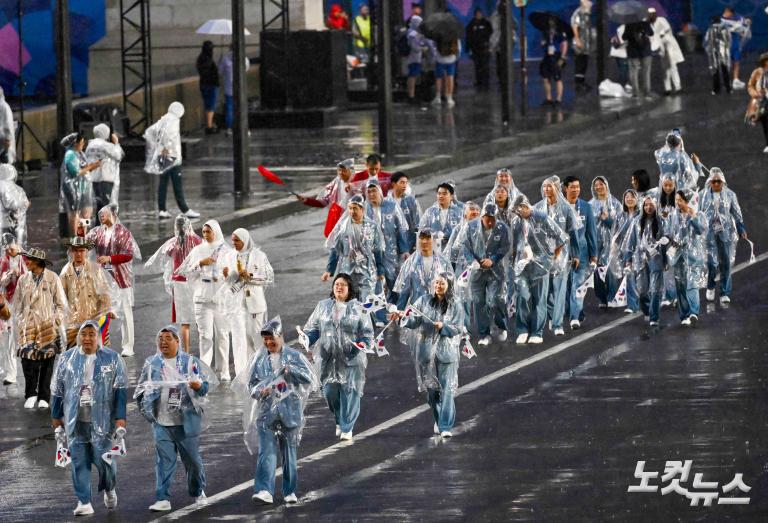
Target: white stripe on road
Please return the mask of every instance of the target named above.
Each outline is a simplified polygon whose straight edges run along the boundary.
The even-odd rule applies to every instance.
[[[571,339],[519,361],[460,387],[456,396],[474,391],[494,381],[547,358],[555,355],[639,317],[639,313],[625,315],[613,321],[583,333]],[[360,441],[372,437],[430,410],[429,406],[425,404],[414,408],[354,436],[355,441]],[[350,446],[350,442],[340,442],[304,457],[298,461],[298,465],[314,462],[334,454],[340,450]],[[253,479],[247,481],[208,497],[208,506],[238,494],[252,487]],[[152,523],[179,519],[199,510],[206,508],[192,504],[155,519]],[[754,263],[743,262],[734,267],[732,275],[750,266],[768,259],[768,252],[757,256]],[[280,468],[276,473],[276,477],[280,477],[282,472]]]

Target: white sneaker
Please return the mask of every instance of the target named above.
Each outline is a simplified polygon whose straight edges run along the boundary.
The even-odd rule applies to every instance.
[[[628,308],[627,307],[624,311],[624,313],[631,314],[635,312],[632,309]]]
[[[502,330],[498,333],[497,337],[497,340],[501,342],[503,342],[507,340],[508,334],[506,330]]]
[[[731,301],[729,297],[730,296],[721,296],[720,299],[720,303],[723,304],[729,304]]]
[[[438,95],[432,100],[431,105],[435,105],[435,106],[443,104],[442,103],[442,101],[440,95]]]
[[[199,218],[201,214],[195,211],[190,208],[189,210],[184,213],[185,216],[189,218]]]
[[[24,408],[27,409],[34,409],[37,401],[37,396],[28,397],[24,404]]]
[[[706,299],[709,301],[714,301],[715,299],[715,290],[713,289],[707,289],[706,292]]]
[[[649,324],[652,327],[658,326],[658,322],[656,321],[650,321]]]
[[[297,496],[293,493],[289,494],[290,495],[285,496],[284,501],[287,504],[294,504],[298,502]]]
[[[133,350],[129,350],[123,349],[121,352],[121,356],[124,357],[130,357],[134,356],[134,352]]]
[[[340,436],[341,432],[340,426],[338,425],[337,424],[335,430],[335,434],[338,438]]]
[[[527,343],[528,339],[528,334],[526,333],[522,333],[524,334],[519,334],[516,339],[516,344],[523,344]]]
[[[766,146],[763,150],[764,155],[765,154],[768,154],[768,146]]]
[[[340,436],[340,440],[348,441],[352,441],[353,437],[353,435],[352,431],[348,431],[350,432],[341,432]]]
[[[230,375],[226,374],[228,375],[222,375],[220,378],[220,382],[230,382],[231,380],[231,379]]]
[[[577,330],[579,329],[581,325],[579,320],[571,320],[570,324],[570,328],[573,330]]]
[[[256,501],[260,501],[266,504],[273,504],[273,496],[267,491],[263,490],[256,493],[252,496],[252,500]]]
[[[439,434],[440,432],[437,423],[434,423],[433,430],[434,434]]]
[[[94,510],[91,503],[84,504],[79,501],[77,506],[74,510],[73,513],[75,516],[88,515],[94,514]]]
[[[539,336],[530,336],[528,339],[527,343],[530,344],[539,344],[543,343],[543,338]]]
[[[447,103],[447,107],[451,108],[455,106],[456,104],[453,98],[452,97],[448,97],[447,100],[446,105]]]
[[[692,322],[697,322],[699,319],[697,315],[693,314],[689,316],[689,318],[691,321]]]
[[[40,400],[38,403],[37,407],[40,409],[45,409],[49,408],[49,403],[44,400]]]
[[[560,328],[556,328],[554,331],[554,335],[557,336],[562,336],[566,333],[564,333],[564,330],[561,326]]]
[[[662,306],[660,307],[667,307],[673,304],[671,300],[663,300],[660,305]]]
[[[208,504],[208,500],[206,495],[204,491],[201,491],[201,494],[195,498],[195,504],[198,506],[205,506]]]
[[[149,510],[157,512],[170,511],[171,509],[171,504],[169,500],[158,500],[153,505],[149,506]]]
[[[117,495],[116,494],[116,490],[112,489],[114,490],[104,492],[104,503],[106,508],[112,510],[116,508],[118,503]]]
[[[734,79],[732,83],[733,90],[734,89],[744,89],[745,87],[745,83],[739,79]]]
[[[166,211],[159,211],[158,214],[158,218],[161,219],[167,219],[171,218],[171,216],[170,212]]]
[[[441,437],[446,439],[452,437],[452,433],[449,431],[442,431],[440,434]]]
[[[690,317],[687,317],[681,321],[681,325],[685,326],[689,326],[691,325],[691,321]]]
[[[481,346],[486,346],[490,344],[492,340],[491,340],[490,336],[484,336],[478,341],[478,345]]]

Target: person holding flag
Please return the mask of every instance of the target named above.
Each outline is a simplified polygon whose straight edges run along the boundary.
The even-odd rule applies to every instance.
[[[328,281],[336,272],[349,274],[353,279],[360,296],[363,300],[374,291],[379,281],[385,281],[385,267],[383,261],[385,246],[384,237],[381,227],[374,221],[365,216],[365,199],[358,194],[349,199],[347,211],[334,228],[325,244],[329,254],[326,270],[321,277],[321,281]]]
[[[157,352],[145,360],[134,394],[140,412],[151,425],[156,448],[155,470],[156,478],[156,502],[149,507],[149,511],[162,512],[171,511],[170,488],[177,464],[177,453],[184,465],[187,476],[188,492],[198,506],[208,504],[204,490],[206,483],[203,461],[199,451],[201,433],[204,429],[204,408],[207,403],[207,395],[217,387],[218,381],[210,368],[195,357],[179,350],[179,334],[176,326],[168,325],[157,333]]]
[[[357,194],[361,194],[363,189],[360,183],[353,183],[355,159],[351,158],[342,161],[337,164],[337,174],[335,178],[325,186],[317,197],[307,197],[299,195],[295,195],[298,200],[307,206],[321,208],[330,206],[324,232],[325,236],[327,237],[341,217],[347,206],[349,198]]]
[[[411,349],[415,365],[419,392],[427,391],[427,400],[432,410],[435,423],[433,432],[444,438],[452,437],[451,431],[455,422],[455,395],[458,388],[458,374],[461,332],[463,328],[463,311],[461,305],[453,299],[453,278],[451,274],[443,273],[437,275],[431,283],[430,294],[421,297],[405,311],[398,311],[395,315],[402,319],[401,326],[411,330],[404,337],[404,341]]]
[[[306,337],[307,351],[314,345],[311,351],[311,358],[319,368],[320,381],[325,399],[335,419],[336,435],[342,440],[351,441],[353,437],[353,429],[360,412],[360,401],[364,390],[367,361],[366,352],[371,351],[370,347],[374,334],[369,314],[362,311],[353,279],[349,274],[339,272],[333,280],[331,296],[319,302],[301,330]]]
[[[283,458],[282,493],[285,503],[297,503],[297,450],[305,423],[304,412],[310,393],[317,389],[319,382],[311,364],[300,351],[285,345],[280,317],[277,316],[262,327],[260,333],[265,348],[258,351],[250,361],[246,372],[240,373],[231,387],[242,399],[245,405],[244,436],[247,448],[251,454],[258,452],[252,499],[268,504],[273,503],[275,487],[275,472],[279,454]]]
[[[116,352],[102,346],[98,323],[88,319],[78,330],[76,345],[57,357],[51,385],[51,396],[52,402],[51,417],[57,440],[67,440],[72,464],[72,480],[78,503],[73,513],[77,516],[93,514],[94,510],[91,503],[91,467],[96,467],[99,476],[98,491],[104,491],[104,503],[107,509],[115,509],[117,505],[116,482],[116,466],[101,457],[112,448],[113,435],[121,440],[125,437],[127,408],[126,391],[129,383],[124,363]]]

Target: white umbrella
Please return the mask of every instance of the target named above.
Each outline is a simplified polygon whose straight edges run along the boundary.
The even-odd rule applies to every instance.
[[[229,19],[213,19],[207,21],[196,30],[196,34],[215,35],[232,35],[232,21]],[[249,35],[252,33],[246,28],[244,30],[244,34]]]

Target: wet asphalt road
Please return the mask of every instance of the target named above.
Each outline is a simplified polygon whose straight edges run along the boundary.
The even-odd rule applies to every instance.
[[[762,260],[736,273],[731,307],[703,306],[701,321],[691,330],[678,326],[676,311],[663,309],[660,332],[650,331],[640,318],[597,310],[590,293],[584,330],[557,339],[545,332],[545,344],[535,349],[495,343],[478,351],[478,359],[461,361],[456,436],[445,443],[431,438],[432,421],[417,390],[407,349],[389,337],[390,358],[371,360],[354,444],[338,445],[327,409],[317,395],[311,400],[300,453],[298,506],[282,507],[278,484],[275,507],[257,507],[250,499],[255,458],[249,456],[242,442],[239,409],[233,395],[222,387],[212,395],[211,426],[201,439],[212,505],[202,510],[168,516],[194,520],[288,519],[350,521],[378,519],[398,520],[663,521],[762,521],[768,511],[768,443],[765,377],[768,373],[764,324],[768,300],[767,264]],[[539,199],[539,182],[551,173],[580,175],[585,188],[594,175],[606,175],[615,195],[624,192],[632,170],[642,166],[655,173],[652,153],[670,127],[682,127],[688,152],[698,152],[706,166],[722,166],[745,211],[747,228],[759,251],[767,244],[764,169],[759,132],[739,123],[742,100],[695,95],[664,101],[641,120],[625,121],[551,145],[517,152],[468,169],[438,175],[415,186],[425,208],[438,179],[456,178],[461,199],[481,198],[491,187],[495,168],[512,165],[516,183],[534,201]],[[75,501],[68,472],[53,468],[54,444],[46,413],[23,411],[13,389],[5,388],[0,395],[0,519],[4,521],[71,520]],[[329,287],[318,280],[326,262],[320,234],[325,212],[311,210],[252,230],[276,270],[277,285],[268,291],[270,314],[281,313],[286,328],[303,323],[317,301],[326,296]],[[666,460],[693,460],[689,488],[696,472],[722,486],[740,472],[751,489],[748,506],[689,507],[689,501],[677,494],[627,493],[638,459],[647,461],[645,470],[663,472]],[[132,409],[129,415],[128,455],[118,464],[119,509],[110,515],[95,496],[96,521],[148,521],[154,517],[145,508],[154,501],[153,447],[147,423]],[[139,273],[136,295],[137,357],[128,362],[133,380],[152,347],[153,334],[170,318],[170,307],[157,277]],[[171,501],[176,511],[190,504],[180,466]],[[737,261],[745,260],[744,246],[740,244]],[[539,354],[541,361],[525,360]]]

